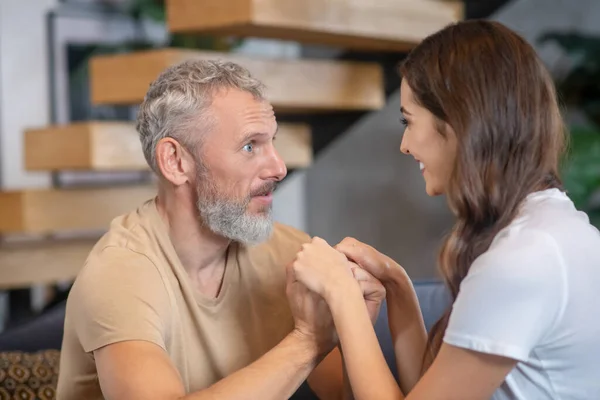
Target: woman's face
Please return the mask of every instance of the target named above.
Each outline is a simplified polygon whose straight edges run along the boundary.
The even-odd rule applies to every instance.
[[[425,180],[427,195],[434,196],[444,194],[451,176],[456,154],[456,138],[452,129],[447,124],[445,137],[437,130],[436,119],[432,113],[415,102],[412,90],[403,78],[401,86],[401,111],[403,115],[403,121],[406,125],[400,149],[405,154],[412,155],[418,164]]]

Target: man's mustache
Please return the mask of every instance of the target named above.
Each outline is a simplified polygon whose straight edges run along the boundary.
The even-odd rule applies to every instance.
[[[270,181],[262,185],[258,188],[252,191],[250,194],[251,197],[258,196],[264,196],[269,194],[275,191],[278,183],[274,181]]]

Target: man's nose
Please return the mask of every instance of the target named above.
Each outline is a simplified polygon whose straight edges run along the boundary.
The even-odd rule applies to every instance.
[[[267,166],[266,173],[266,179],[272,179],[278,181],[283,180],[287,174],[287,168],[284,161],[281,157],[279,153],[274,146],[272,146],[268,156]]]

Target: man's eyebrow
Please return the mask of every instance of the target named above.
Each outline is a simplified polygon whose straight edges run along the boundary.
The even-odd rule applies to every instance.
[[[251,131],[246,134],[240,139],[240,143],[243,144],[248,142],[254,139],[266,139],[270,137],[271,135],[265,131]]]

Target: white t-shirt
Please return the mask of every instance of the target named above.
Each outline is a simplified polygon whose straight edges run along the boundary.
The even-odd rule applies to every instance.
[[[509,357],[519,361],[493,396],[493,400],[542,400],[546,399],[577,400],[600,399],[600,232],[589,223],[587,215],[576,210],[570,199],[557,188],[529,194],[517,218],[496,236],[488,251],[477,258],[461,285],[459,294],[455,302],[444,340],[448,344],[481,352]]]

